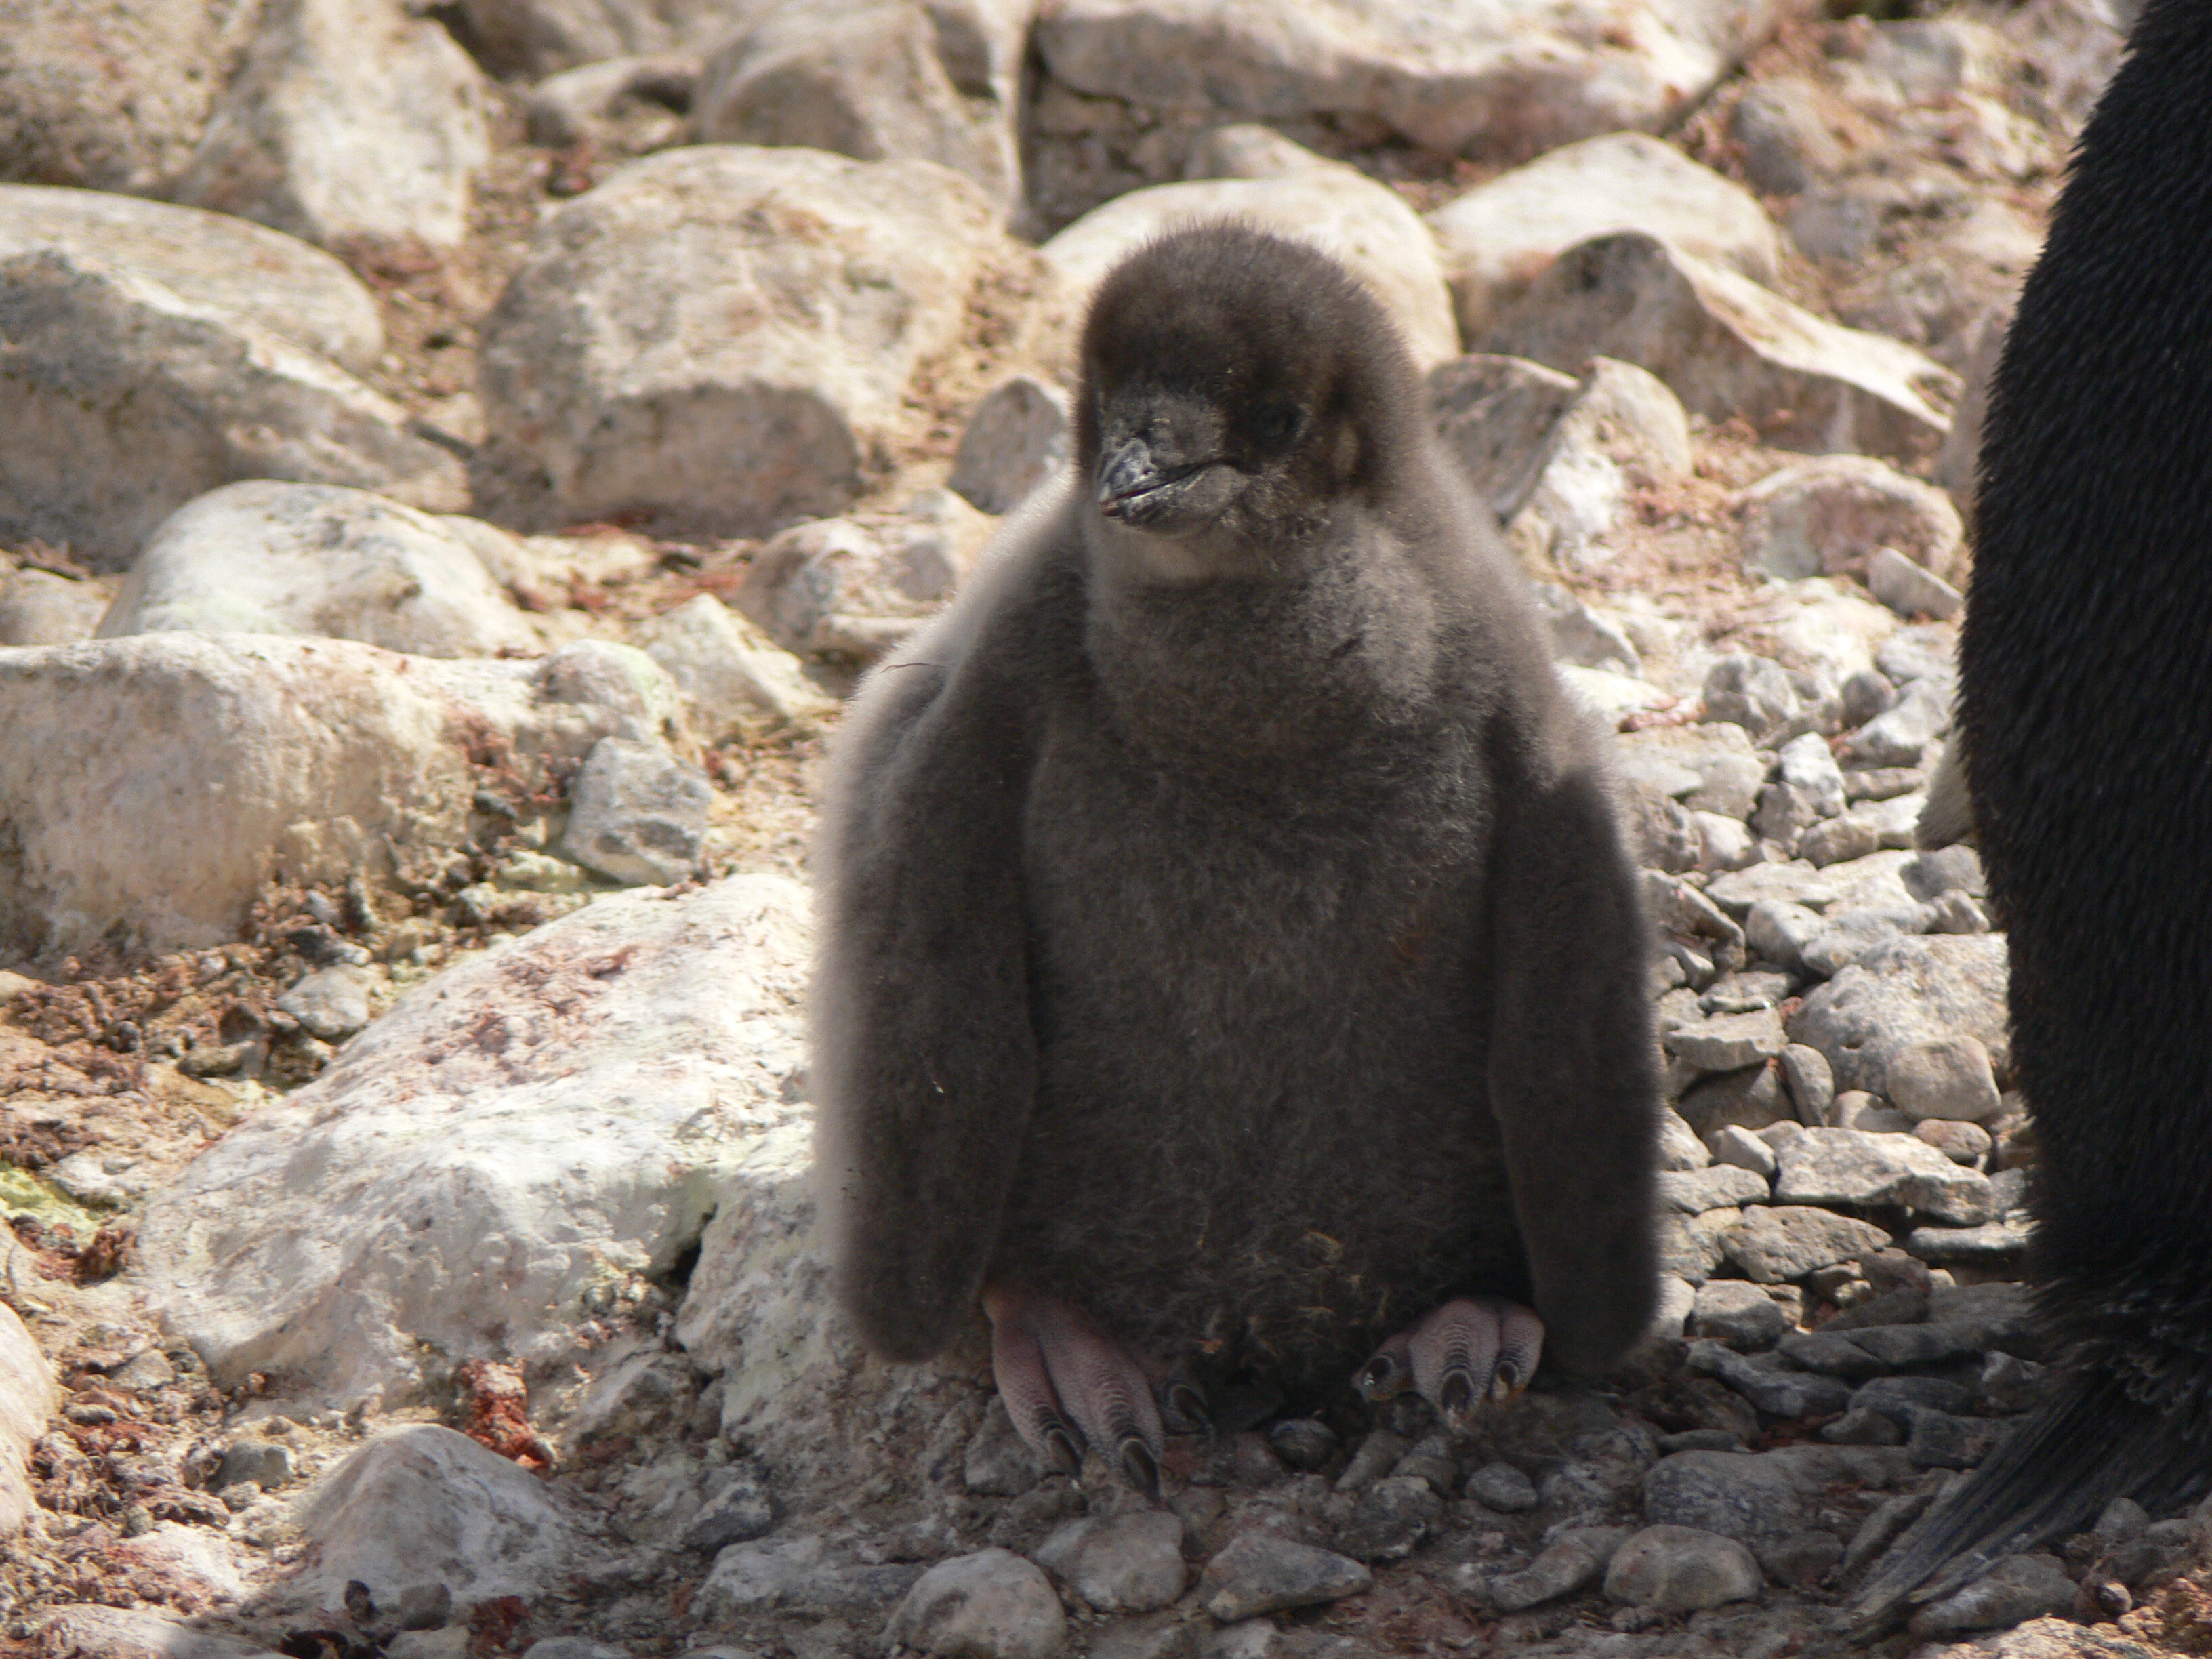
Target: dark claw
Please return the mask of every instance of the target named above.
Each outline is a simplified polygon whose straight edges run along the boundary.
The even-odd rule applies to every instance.
[[[1179,1380],[1168,1382],[1158,1390],[1158,1401],[1165,1428],[1174,1434],[1204,1434],[1211,1443],[1216,1432],[1203,1395],[1193,1386]]]
[[[1139,1435],[1131,1432],[1121,1440],[1119,1449],[1119,1462],[1121,1474],[1128,1485],[1156,1504],[1159,1498],[1159,1474],[1158,1463],[1152,1451]]]
[[[1082,1466],[1082,1454],[1080,1443],[1074,1431],[1065,1424],[1054,1423],[1043,1428],[1041,1431],[1050,1457],[1060,1473],[1071,1478],[1079,1477]]]
[[[1474,1376],[1465,1366],[1453,1366],[1446,1374],[1438,1390],[1437,1409],[1449,1425],[1455,1428],[1461,1426],[1474,1410],[1479,1397]]]
[[[1407,1339],[1402,1334],[1391,1338],[1369,1358],[1356,1377],[1355,1384],[1363,1397],[1371,1403],[1380,1403],[1401,1393],[1413,1382],[1413,1370]]]

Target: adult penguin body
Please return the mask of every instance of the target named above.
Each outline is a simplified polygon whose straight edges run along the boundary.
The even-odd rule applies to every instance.
[[[2051,1399],[1897,1545],[1862,1590],[1858,1612],[1870,1624],[1955,1587],[1999,1559],[2091,1522],[2112,1498],[2179,1498],[2212,1477],[2212,8],[2200,0],[2149,0],[2125,59],[2086,128],[2041,260],[2028,280],[1996,380],[1983,451],[1975,563],[1961,641],[1960,750],[1997,920],[2009,937],[2013,1070],[2034,1119],[2039,1154],[2030,1191],[2039,1312],[2061,1369]]]
[[[819,1176],[844,1304],[871,1345],[896,1359],[931,1355],[983,1304],[1001,1390],[1024,1436],[1066,1466],[1092,1443],[1141,1487],[1155,1480],[1161,1430],[1223,1378],[1258,1373],[1309,1399],[1359,1374],[1371,1395],[1416,1387],[1453,1419],[1527,1381],[1539,1352],[1573,1370],[1601,1368],[1644,1330],[1653,1299],[1651,1143],[1656,1105],[1644,921],[1593,736],[1566,702],[1518,577],[1429,434],[1418,375],[1382,310],[1339,265],[1305,245],[1223,223],[1171,234],[1109,276],[1088,319],[1070,477],[1009,527],[968,592],[867,682],[836,754],[819,858],[823,936],[814,999]]]

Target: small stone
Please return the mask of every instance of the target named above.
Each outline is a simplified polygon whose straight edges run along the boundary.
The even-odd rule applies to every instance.
[[[453,1615],[453,1596],[450,1589],[442,1581],[409,1584],[400,1590],[389,1610],[389,1615],[402,1630],[429,1630],[445,1626]]]
[[[2029,1411],[2040,1404],[2046,1392],[2046,1373],[2042,1365],[2000,1352],[1985,1357],[1978,1382],[1978,1390],[1984,1407],[1992,1413],[2007,1415]]]
[[[1476,354],[1449,359],[1430,371],[1426,383],[1432,425],[1466,480],[1503,524],[1513,520],[1534,489],[1549,457],[1548,438],[1561,415],[1579,392],[1580,384],[1574,377],[1515,357]]]
[[[1976,1168],[1986,1156],[1993,1145],[1990,1133],[1976,1122],[1932,1117],[1915,1125],[1913,1134],[1961,1165]]]
[[[1797,854],[1818,868],[1863,858],[1881,849],[1883,837],[1880,826],[1867,815],[1848,814],[1817,823],[1799,837],[1796,847]],[[1808,952],[1807,958],[1808,968],[1815,968],[1817,958]]]
[[[1964,531],[1957,511],[1944,492],[1865,454],[1827,454],[1784,467],[1743,492],[1743,559],[1746,568],[1787,580],[1848,574],[1866,577],[1873,587],[1873,566],[1885,550],[1936,580],[1956,573],[1961,556]]]
[[[1110,1517],[1089,1516],[1066,1523],[1049,1536],[1036,1553],[1036,1560],[1061,1580],[1093,1609],[1108,1613],[1139,1613],[1166,1607],[1181,1595],[1189,1578],[1182,1554],[1183,1526],[1175,1516],[1165,1511],[1131,1510]]]
[[[1808,1528],[1793,1534],[1759,1551],[1758,1563],[1781,1584],[1802,1591],[1811,1591],[1819,1586],[1839,1563],[1844,1553],[1844,1543],[1828,1532]]]
[[[1970,1631],[2010,1626],[2069,1609],[2076,1588],[2054,1558],[2045,1555],[2020,1555],[2000,1560],[1989,1572],[1948,1597],[1922,1608],[1911,1617],[1908,1628],[1915,1637],[1935,1638]]]
[[[1726,1206],[1687,1218],[1662,1213],[1658,1231],[1659,1266],[1661,1273],[1694,1285],[1704,1284],[1725,1256],[1722,1239],[1739,1226],[1746,1212],[1735,1206]]]
[[[1893,1376],[1870,1380],[1853,1395],[1853,1406],[1883,1412],[1899,1424],[1909,1425],[1914,1413],[1927,1410],[1958,1414],[1967,1410],[1973,1401],[1973,1390],[1966,1385],[1940,1377],[1920,1376]]]
[[[998,386],[978,404],[961,436],[948,486],[982,512],[1002,514],[1011,512],[1066,464],[1071,439],[1068,395],[1060,386],[1030,375],[1018,375]]]
[[[1340,1441],[1335,1431],[1317,1419],[1304,1418],[1280,1420],[1268,1431],[1267,1442],[1277,1455],[1290,1468],[1302,1471],[1316,1471],[1327,1465],[1340,1449]]]
[[[1662,1109],[1656,1139],[1656,1167],[1663,1172],[1686,1172],[1706,1168],[1711,1161],[1710,1151],[1692,1129],[1674,1110]]]
[[[1907,1431],[1886,1413],[1869,1407],[1853,1407],[1819,1430],[1822,1439],[1832,1444],[1894,1446],[1904,1444]]]
[[[1779,1057],[1782,1078],[1801,1125],[1808,1127],[1825,1127],[1830,1123],[1836,1097],[1833,1073],[1825,1055],[1817,1049],[1798,1042],[1786,1045]]]
[[[1892,547],[1877,547],[1866,562],[1867,585],[1876,599],[1908,620],[1924,615],[1943,620],[1956,617],[1964,609],[1964,595],[1954,586]]]
[[[1870,1224],[1817,1207],[1796,1204],[1761,1207],[1744,1212],[1740,1222],[1722,1236],[1722,1250],[1751,1279],[1763,1284],[1778,1284],[1796,1279],[1817,1269],[1887,1245],[1889,1235]]]
[[[1744,922],[1747,946],[1759,957],[1778,963],[1796,974],[1808,972],[1807,951],[1829,927],[1823,917],[1808,908],[1785,900],[1765,898],[1751,907]]]
[[[296,982],[276,1004],[278,1010],[295,1018],[315,1036],[336,1042],[362,1030],[369,1021],[369,994],[377,979],[367,970],[357,966],[342,965],[312,971]]]
[[[1754,1548],[1779,1540],[1803,1526],[1805,1503],[1786,1468],[1766,1456],[1747,1453],[1694,1450],[1674,1453],[1657,1462],[1644,1478],[1644,1508],[1648,1522],[1715,1532]]]
[[[1774,1150],[1762,1137],[1737,1125],[1723,1125],[1705,1139],[1717,1164],[1733,1165],[1771,1181],[1777,1168]]]
[[[1803,1136],[1778,1150],[1775,1193],[1778,1202],[1787,1205],[1895,1206],[1921,1212],[1934,1219],[1973,1225],[1989,1218],[1993,1206],[1988,1178],[1958,1165],[1923,1141],[1906,1134],[1871,1134],[1849,1128],[1808,1129]]]
[[[1895,706],[1866,723],[1844,743],[1845,755],[1855,763],[1867,768],[1918,765],[1929,745],[1950,728],[1951,701],[1948,688],[1927,681],[1917,681],[1906,688]]]
[[[1782,666],[1765,658],[1740,653],[1722,658],[1709,669],[1703,690],[1705,720],[1731,723],[1743,728],[1755,742],[1766,741],[1786,731],[1803,713],[1796,689]]]
[[[1834,1126],[1870,1134],[1910,1133],[1913,1126],[1910,1119],[1887,1104],[1881,1097],[1861,1091],[1845,1091],[1837,1096]]]
[[[1661,1174],[1656,1177],[1658,1196],[1663,1207],[1686,1215],[1698,1215],[1722,1207],[1766,1202],[1771,1194],[1768,1182],[1750,1170],[1733,1165],[1717,1164],[1693,1171]]]
[[[1692,1128],[1702,1133],[1710,1133],[1729,1123],[1756,1129],[1793,1115],[1781,1084],[1778,1064],[1771,1061],[1705,1078],[1684,1094],[1677,1109]]]
[[[1048,1472],[1041,1460],[1019,1436],[1002,1401],[994,1396],[966,1449],[963,1468],[963,1482],[969,1492],[1000,1497],[1018,1497],[1034,1488]]]
[[[1004,1549],[990,1549],[937,1563],[921,1577],[892,1615],[886,1630],[889,1640],[929,1653],[971,1659],[1050,1659],[1066,1644],[1066,1623],[1060,1602],[1042,1571],[1033,1564]]]
[[[1972,1036],[1949,1036],[1907,1043],[1889,1057],[1884,1091],[1899,1109],[1914,1119],[1945,1119],[1983,1122],[1999,1115],[2003,1109],[1987,1048]]]
[[[1768,1009],[1710,1018],[1699,1025],[1686,1027],[1668,1034],[1663,1040],[1668,1050],[1703,1073],[1729,1072],[1751,1066],[1779,1054],[1785,1044],[1780,1017],[1774,1010]]]
[[[294,1455],[291,1448],[280,1443],[256,1440],[237,1440],[226,1449],[215,1474],[208,1483],[210,1490],[219,1492],[240,1482],[252,1482],[265,1490],[285,1484],[295,1477]]]
[[[1914,897],[1932,902],[1948,892],[1957,890],[1978,898],[1986,894],[1986,882],[1978,853],[1971,846],[1954,844],[1924,853],[1900,869],[1899,877],[1907,890]]]
[[[1411,1448],[1407,1440],[1387,1429],[1378,1428],[1370,1431],[1355,1451],[1334,1486],[1338,1492],[1353,1492],[1390,1472]]]
[[[1449,1497],[1457,1485],[1458,1466],[1446,1436],[1439,1432],[1429,1434],[1413,1446],[1391,1471],[1393,1478],[1410,1478],[1423,1480],[1441,1496]]]
[[[1778,1346],[1784,1357],[1809,1370],[1855,1381],[1885,1375],[1891,1367],[1847,1338],[1826,1331],[1794,1333],[1782,1338]]]
[[[1476,1470],[1467,1480],[1465,1494],[1490,1509],[1505,1513],[1522,1513],[1534,1509],[1539,1500],[1534,1486],[1524,1473],[1511,1464],[1495,1461]]]
[[[684,1527],[679,1540],[686,1549],[715,1552],[726,1546],[762,1537],[774,1528],[777,1516],[774,1501],[754,1470],[742,1469],[720,1492],[703,1504]]]
[[[1598,1578],[1607,1564],[1587,1540],[1571,1532],[1550,1543],[1521,1571],[1491,1577],[1486,1587],[1489,1601],[1502,1612],[1517,1612],[1577,1591]]]
[[[1610,1599],[1669,1613],[1681,1613],[1758,1596],[1762,1583],[1759,1565],[1740,1541],[1695,1528],[1662,1525],[1650,1527],[1632,1535],[1617,1551],[1605,1577],[1604,1590]]]
[[[1893,1368],[1940,1364],[1951,1360],[1979,1357],[1988,1346],[1982,1330],[1963,1323],[1935,1322],[1915,1324],[1871,1325],[1855,1328],[1850,1340]]]
[[[655,744],[608,737],[595,745],[570,784],[570,817],[561,849],[566,857],[628,884],[668,885],[696,873],[714,795],[705,776]]]
[[[1792,1328],[1787,1314],[1761,1287],[1741,1280],[1715,1279],[1698,1287],[1686,1330],[1691,1338],[1714,1338],[1742,1352],[1771,1347]]]
[[[1755,906],[1765,901],[1771,900],[1798,904],[1809,910],[1820,910],[1835,902],[1840,894],[1830,877],[1802,862],[1783,863],[1765,862],[1712,878],[1706,886],[1705,894],[1723,912],[1746,921]]]
[[[1228,1624],[1278,1611],[1331,1601],[1368,1589],[1372,1578],[1366,1566],[1345,1556],[1261,1529],[1243,1532],[1206,1564],[1200,1586],[1202,1606],[1218,1620]]]
[[[1339,1534],[1335,1541],[1343,1553],[1357,1560],[1370,1562],[1400,1560],[1407,1555],[1444,1520],[1443,1502],[1427,1480],[1395,1475],[1370,1484],[1360,1492],[1351,1521]]]
[[[633,641],[665,670],[683,695],[701,732],[709,742],[722,743],[756,726],[793,727],[805,731],[826,720],[836,711],[836,702],[807,680],[796,657],[774,642],[751,620],[735,614],[714,594],[702,594],[636,628]]]
[[[1700,1340],[1692,1343],[1684,1363],[1694,1373],[1714,1376],[1740,1394],[1756,1408],[1770,1416],[1789,1419],[1830,1415],[1846,1410],[1850,1398],[1850,1388],[1835,1379],[1812,1373],[1771,1369],[1751,1360],[1712,1340]]]

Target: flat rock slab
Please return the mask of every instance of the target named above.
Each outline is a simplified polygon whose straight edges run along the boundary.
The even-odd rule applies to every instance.
[[[1763,283],[1773,281],[1781,264],[1781,235],[1751,192],[1648,134],[1619,131],[1565,145],[1452,200],[1427,216],[1444,251],[1455,313],[1467,338],[1481,338],[1493,321],[1561,252],[1591,238],[1624,231],[1640,231]]]
[[[1665,381],[1690,411],[1716,422],[1741,416],[1771,445],[1814,453],[1842,451],[1908,457],[1934,453],[1948,429],[1947,407],[1957,387],[1957,376],[1900,342],[1832,324],[1806,312],[1735,271],[1681,252],[1649,235],[1630,233],[1588,240],[1560,256],[1497,323],[1480,349],[1527,357],[1568,373],[1595,355],[1635,362]]]
[[[356,374],[374,364],[384,349],[384,332],[374,295],[349,269],[331,255],[303,240],[228,215],[98,191],[21,185],[0,185],[0,258],[49,249],[84,254],[136,270],[191,302],[222,313],[239,323],[267,330]]]
[[[1254,1529],[1238,1536],[1206,1564],[1199,1589],[1205,1610],[1225,1624],[1274,1612],[1334,1601],[1368,1589],[1372,1582],[1368,1568],[1349,1558],[1267,1531]]]
[[[587,1525],[535,1476],[466,1437],[440,1425],[421,1423],[375,1437],[350,1455],[295,1504],[294,1520],[318,1547],[313,1565],[285,1588],[289,1595],[313,1596],[325,1605],[341,1606],[348,1581],[365,1583],[376,1600],[390,1607],[407,1586],[442,1583],[459,1602],[535,1595],[590,1563],[595,1553]]]
[[[312,1398],[331,1403],[406,1396],[419,1384],[424,1344],[452,1358],[528,1355],[533,1338],[564,1331],[589,1289],[617,1275],[662,1270],[696,1239],[722,1177],[769,1133],[799,1116],[783,1088],[799,1066],[807,906],[804,890],[783,878],[744,875],[679,898],[625,895],[605,900],[449,970],[404,996],[312,1085],[246,1121],[149,1201],[140,1237],[138,1280],[148,1302],[226,1378],[281,1370]]]
[[[374,489],[412,506],[456,511],[469,500],[465,476],[454,456],[407,431],[404,411],[325,359],[227,309],[187,298],[150,276],[82,251],[53,247],[0,257],[0,337],[9,342],[0,388],[0,534],[65,544],[97,570],[125,569],[160,522],[187,501],[230,481],[271,476]]]
[[[61,1653],[97,1655],[102,1659],[283,1659],[278,1653],[251,1642],[200,1631],[149,1612],[91,1606],[65,1607],[36,1618],[36,1632],[50,1650]]]
[[[1062,279],[1062,314],[1079,325],[1092,292],[1115,264],[1171,228],[1197,220],[1234,219],[1322,247],[1337,258],[1374,291],[1396,320],[1419,368],[1425,369],[1460,355],[1461,345],[1437,242],[1428,226],[1395,191],[1348,167],[1324,165],[1284,177],[1203,180],[1158,185],[1123,194],[1076,221],[1044,244],[1042,251]]]
[[[1447,7],[1408,8],[1386,0],[1343,0],[1326,7],[1248,6],[1233,0],[1060,0],[1039,18],[1035,39],[1054,76],[1075,89],[1165,109],[1218,112],[1222,119],[1278,118],[1319,112],[1361,113],[1379,119],[1422,148],[1498,157],[1522,157],[1593,134],[1662,127],[1698,100],[1771,26],[1776,9],[1760,0],[1720,0],[1692,11],[1644,3],[1605,3],[1603,0],[1489,0]]]
[[[484,567],[468,542],[437,518],[359,489],[256,480],[226,486],[186,505],[161,524],[135,564],[99,629],[101,639],[167,630],[275,634],[356,640],[397,652],[434,657],[489,656],[539,650],[544,642]]]
[[[978,284],[988,273],[1033,269],[999,228],[995,206],[969,179],[927,161],[857,162],[817,151],[711,144],[665,151],[625,167],[541,223],[526,259],[483,326],[480,387],[489,430],[545,470],[557,507],[576,520],[638,512],[714,533],[757,534],[781,522],[836,513],[859,495],[867,458],[908,417],[902,403],[916,374],[958,343]]]
[[[0,817],[15,825],[15,856],[0,868],[0,939],[30,956],[113,934],[152,949],[203,947],[237,938],[258,889],[279,871],[305,884],[438,872],[465,838],[475,791],[520,779],[543,787],[550,760],[581,759],[603,736],[659,738],[676,714],[674,688],[643,653],[600,641],[580,641],[538,661],[442,661],[395,654],[349,641],[165,632],[68,646],[0,650]]]

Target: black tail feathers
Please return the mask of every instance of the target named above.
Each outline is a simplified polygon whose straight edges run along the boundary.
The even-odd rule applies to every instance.
[[[1851,1610],[1855,1631],[1863,1639],[1872,1638],[1923,1604],[1952,1594],[2004,1559],[2091,1524],[2112,1499],[2129,1496],[2154,1507],[2190,1498],[2212,1472],[2212,1458],[2179,1419],[2134,1402],[2108,1373],[2079,1371],[1893,1544],[1867,1576]]]

